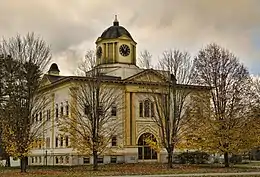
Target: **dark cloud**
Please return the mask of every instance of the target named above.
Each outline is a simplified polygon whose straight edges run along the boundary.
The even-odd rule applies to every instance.
[[[216,42],[234,52],[249,68],[252,73],[258,73],[260,70],[259,33],[260,35],[260,1],[256,0],[198,0],[194,1],[190,0],[134,0],[130,1],[122,0],[111,0],[107,1],[101,0],[25,0],[21,1],[15,0],[0,0],[0,34],[9,37],[18,33],[23,34],[33,31],[41,35],[47,42],[51,44],[54,54],[54,59],[66,73],[71,73],[76,64],[82,57],[87,49],[93,49],[95,46],[94,42],[97,38],[105,29],[111,25],[115,14],[118,14],[120,23],[127,28],[138,43],[138,51],[148,49],[153,55],[155,60],[165,50],[171,48],[179,48],[184,50],[188,50],[195,54],[200,48],[211,42]]]

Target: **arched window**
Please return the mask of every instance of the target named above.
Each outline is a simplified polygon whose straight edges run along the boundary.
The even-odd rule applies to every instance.
[[[149,139],[155,142],[157,142],[156,139],[153,134],[149,133],[145,133],[143,134],[142,134],[138,140],[138,159],[148,160],[151,159],[157,159],[157,152],[154,150],[147,144],[146,139]]]

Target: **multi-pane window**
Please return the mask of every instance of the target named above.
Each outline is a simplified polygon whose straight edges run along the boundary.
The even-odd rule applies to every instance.
[[[117,161],[117,157],[115,156],[111,156],[110,161],[110,163],[116,163]]]
[[[155,114],[154,103],[149,100],[145,100],[144,102],[140,102],[139,105],[139,117],[154,117]]]
[[[149,100],[145,100],[144,105],[144,117],[150,117],[150,104]]]
[[[63,164],[63,156],[61,156],[60,159],[60,163]]]
[[[155,114],[154,108],[154,104],[155,103],[151,102],[151,117],[154,117],[154,112]]]
[[[69,156],[66,156],[65,159],[65,163],[68,164],[69,164]]]
[[[117,146],[117,138],[118,137],[114,136],[112,138],[112,144],[111,142],[112,146]]]
[[[90,158],[88,157],[84,157],[83,160],[83,164],[89,164],[90,162]]]
[[[60,114],[60,116],[63,116],[64,111],[63,104],[61,101]]]
[[[35,117],[35,121],[38,122],[38,113],[36,113]]]
[[[143,102],[140,102],[139,105],[139,117],[143,117]]]
[[[99,163],[103,163],[103,157],[98,157],[97,162]]]
[[[39,120],[41,123],[42,119],[42,112],[40,112],[39,115]]]
[[[50,148],[50,137],[47,137],[46,140],[46,148]]]
[[[66,102],[66,114],[68,117],[69,113],[69,104],[67,100]]]
[[[61,136],[60,139],[60,147],[63,147],[63,136]]]
[[[51,117],[51,112],[49,108],[47,111],[47,121],[49,121]]]
[[[68,147],[69,145],[69,137],[67,135],[65,138],[65,146]]]
[[[90,111],[91,108],[89,104],[85,104],[84,111],[85,115],[91,114],[90,113],[91,109]]]
[[[58,109],[58,104],[56,104],[55,114],[56,122],[58,119],[59,114]]]
[[[112,105],[111,112],[112,117],[113,116],[117,116],[117,106],[116,105]]]
[[[58,147],[58,142],[59,140],[57,136],[55,139],[55,147]]]

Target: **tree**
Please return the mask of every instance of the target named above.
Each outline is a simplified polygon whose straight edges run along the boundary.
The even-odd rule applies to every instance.
[[[110,82],[119,78],[115,77],[111,77],[102,74],[102,68],[98,66],[95,66],[95,52],[91,50],[86,53],[86,60],[80,65],[78,73],[82,73],[84,77],[78,77],[79,81],[74,84],[71,90],[71,97],[74,101],[71,106],[72,114],[72,118],[64,117],[60,123],[61,130],[69,134],[71,141],[71,146],[83,155],[92,155],[94,160],[93,167],[94,171],[98,169],[98,156],[104,153],[108,153],[118,148],[115,147],[111,147],[111,143],[112,139],[118,140],[122,134],[122,120],[119,119],[123,103],[122,90],[116,83]]]
[[[48,104],[50,100],[47,94],[43,94],[40,90],[41,79],[44,69],[51,59],[50,48],[41,38],[37,37],[32,33],[28,33],[25,37],[18,35],[15,37],[8,40],[3,39],[0,45],[1,50],[0,52],[4,57],[5,80],[4,85],[5,93],[5,101],[2,103],[3,107],[1,113],[2,132],[2,140],[8,154],[20,158],[21,164],[21,172],[26,172],[27,162],[27,156],[34,144],[42,143],[38,140],[42,138],[42,130],[44,123],[43,119],[44,117],[44,109]],[[34,122],[39,117],[40,121]]]
[[[255,105],[253,95],[251,91],[251,80],[247,70],[231,52],[215,44],[211,44],[199,51],[199,54],[195,57],[194,64],[195,68],[194,77],[194,82],[200,84],[209,86],[212,88],[210,92],[211,101],[211,105],[208,110],[203,110],[201,111],[210,113],[205,115],[201,112],[197,116],[197,122],[199,122],[201,128],[194,128],[194,135],[197,135],[197,140],[195,137],[193,142],[197,144],[201,148],[206,151],[224,154],[225,167],[229,167],[229,154],[235,154],[255,146],[254,142],[258,142],[257,138],[253,134],[260,130],[259,129],[254,122],[259,121],[252,113],[253,109],[252,109]],[[203,109],[206,107],[201,104]],[[196,100],[200,99],[199,95]]]
[[[152,56],[150,52],[148,50],[144,50],[142,53],[141,51],[138,59],[138,66],[142,68],[148,69],[153,68],[152,62],[151,59],[152,61]]]
[[[167,150],[168,154],[168,167],[172,169],[172,163],[173,153],[175,149],[180,143],[180,141],[185,134],[187,130],[187,122],[189,122],[189,117],[186,116],[185,112],[188,102],[189,95],[192,93],[192,89],[186,86],[191,83],[191,78],[192,74],[193,66],[190,56],[187,52],[181,52],[178,50],[170,50],[164,52],[162,58],[160,59],[158,68],[162,70],[161,72],[165,77],[167,81],[166,83],[161,83],[160,89],[151,89],[155,108],[155,114],[152,118],[154,122],[158,125],[160,134],[161,142],[161,146]],[[152,81],[152,77],[150,80]]]

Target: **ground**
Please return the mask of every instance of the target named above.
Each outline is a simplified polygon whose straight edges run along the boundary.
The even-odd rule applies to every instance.
[[[246,172],[260,172],[260,168],[253,168],[249,165],[245,166],[235,166],[231,168],[224,168],[218,165],[174,165],[174,168],[169,170],[167,169],[166,164],[159,164],[155,163],[149,164],[137,163],[139,164],[120,164],[100,165],[99,171],[92,171],[90,166],[65,167],[29,167],[27,174],[20,174],[19,168],[0,168],[0,176],[3,177],[37,177],[79,177],[102,176],[129,175],[162,174],[182,174],[203,173],[223,173]],[[252,177],[253,175],[249,175]]]

